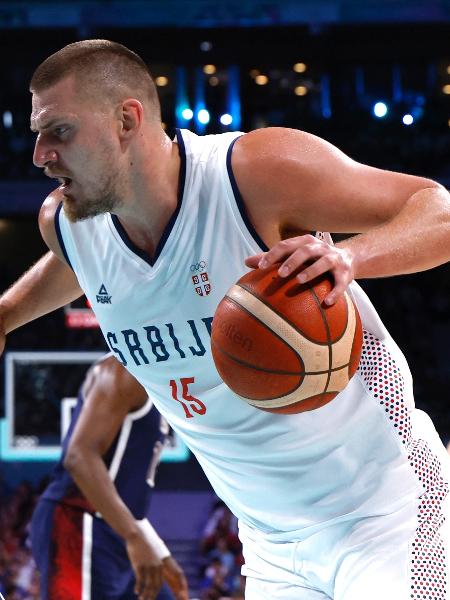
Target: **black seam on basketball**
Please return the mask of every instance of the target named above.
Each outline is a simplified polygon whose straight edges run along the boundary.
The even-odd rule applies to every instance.
[[[264,372],[274,374],[294,376],[300,376],[304,377],[310,375],[312,376],[317,375],[322,375],[331,372],[336,372],[349,367],[350,363],[347,363],[331,369],[322,371],[283,371],[270,369],[263,367],[258,366],[247,362],[241,359],[236,357],[220,347],[212,338],[211,340],[211,345],[214,345],[216,349],[226,356],[240,365],[245,367]]]
[[[329,327],[325,312],[319,299],[313,287],[309,289],[309,290],[318,306],[325,327],[328,340],[328,354],[329,364],[328,375],[326,383],[324,389],[322,393],[326,393],[330,382],[331,376],[331,370],[333,362],[333,345],[331,340],[331,336]]]
[[[257,299],[263,304],[270,309],[277,315],[292,327],[295,331],[303,336],[307,340],[316,344],[320,346],[329,346],[328,342],[321,342],[309,336],[300,329],[294,324],[284,315],[278,311],[271,305],[264,301],[264,299],[256,295],[252,290],[248,288],[246,284],[236,283],[236,285],[246,290],[250,294]],[[236,303],[244,309],[242,305],[237,302]],[[234,300],[231,297],[227,296],[230,300]]]
[[[340,335],[334,339],[333,340],[332,342],[333,344],[337,342],[341,339],[343,338],[347,331],[349,316],[349,312],[347,303],[344,298],[346,309],[346,317],[345,326],[342,331],[341,335]],[[352,304],[352,301],[349,297],[349,300]]]
[[[262,402],[270,400],[276,400],[294,392],[302,385],[303,379],[299,379],[301,380],[291,389],[284,394],[272,397],[268,397],[263,399],[246,396],[242,394],[236,394],[241,397],[250,400]],[[223,350],[212,341],[212,345],[213,343],[217,349],[229,358],[233,360],[237,363],[249,368],[259,371],[263,371],[276,374],[284,374],[279,372],[258,368],[253,365],[244,363],[244,361],[237,359],[225,351]]]
[[[287,375],[290,373],[285,373],[278,371],[273,371],[255,366],[255,365],[248,364],[234,357],[222,349],[212,340],[212,344],[222,353],[232,360],[241,365],[258,371],[261,371],[276,374]],[[265,403],[265,401],[281,399],[297,390],[303,382],[302,379],[296,386],[282,395],[267,397],[262,399],[248,396],[234,392],[239,396],[248,400]],[[305,375],[321,375],[327,372],[323,371],[321,372],[305,372]],[[338,371],[349,366],[349,362],[348,364],[333,369],[333,371]],[[335,393],[332,391],[330,392],[320,392],[314,396],[317,396],[326,393]],[[304,402],[310,398],[306,398],[297,401],[297,403]]]
[[[276,337],[296,355],[300,363],[305,364],[300,354],[284,339],[279,335],[272,329],[251,312],[244,306],[231,297],[227,295],[225,297],[236,306],[238,307],[246,313],[253,319],[268,331]],[[270,308],[270,306],[266,305],[267,306]],[[282,317],[281,315],[278,316]]]

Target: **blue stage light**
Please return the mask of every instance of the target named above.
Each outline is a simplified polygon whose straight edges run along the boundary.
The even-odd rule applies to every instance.
[[[186,120],[191,120],[193,117],[193,111],[189,108],[184,108],[182,112],[182,117]]]
[[[406,125],[411,125],[414,121],[414,117],[410,114],[405,114],[402,119],[403,124]]]
[[[200,109],[197,114],[197,118],[200,123],[203,124],[208,124],[210,120],[210,115],[207,109]]]
[[[378,118],[382,118],[386,116],[388,112],[388,107],[385,103],[380,101],[380,102],[375,103],[373,107],[373,114]]]
[[[233,119],[231,115],[227,113],[225,113],[221,115],[220,120],[221,124],[225,126],[226,126],[230,125],[233,121]]]
[[[3,126],[6,128],[11,128],[13,125],[13,116],[11,112],[12,111],[6,110],[3,114]]]

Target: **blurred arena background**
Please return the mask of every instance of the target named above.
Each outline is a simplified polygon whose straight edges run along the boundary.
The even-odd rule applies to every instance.
[[[450,0],[276,0],[20,1],[0,2],[0,292],[4,290],[46,250],[38,232],[37,211],[46,194],[54,187],[32,163],[34,137],[29,128],[30,96],[27,83],[38,62],[67,43],[86,38],[108,38],[122,43],[137,51],[149,64],[163,101],[163,120],[169,133],[182,126],[201,134],[273,126],[300,128],[325,138],[359,161],[385,168],[431,177],[450,187]],[[9,600],[38,598],[38,580],[30,557],[26,526],[38,495],[54,465],[65,418],[61,399],[73,397],[93,356],[107,348],[83,299],[73,305],[33,323],[8,336],[7,353],[0,364],[3,385],[0,413],[0,592]],[[376,280],[361,282],[408,359],[414,376],[417,407],[428,410],[444,443],[450,440],[450,268],[446,265],[430,272],[397,278],[395,282]],[[240,558],[233,519],[218,502],[194,458],[176,439],[159,469],[151,520],[188,573],[192,595],[209,599],[207,570],[211,559],[223,551],[215,546],[215,538],[226,536],[235,567],[228,584],[230,597],[242,598],[238,573]]]

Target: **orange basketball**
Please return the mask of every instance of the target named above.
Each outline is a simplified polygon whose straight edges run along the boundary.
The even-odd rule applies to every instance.
[[[246,274],[233,285],[219,304],[213,320],[211,340],[212,352],[217,369],[224,382],[238,395],[255,407],[277,413],[297,413],[317,408],[329,402],[345,388],[358,367],[362,345],[362,330],[360,318],[356,307],[347,292],[332,306],[324,305],[323,300],[332,288],[330,275],[325,275],[306,284],[300,284],[294,277],[282,278],[277,275],[277,266],[266,269],[256,269]]]

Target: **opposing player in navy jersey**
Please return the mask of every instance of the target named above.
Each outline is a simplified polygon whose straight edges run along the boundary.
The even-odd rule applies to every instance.
[[[86,293],[111,351],[148,391],[158,408],[197,457],[217,493],[237,517],[245,557],[246,600],[417,600],[429,597],[450,600],[448,574],[448,540],[444,524],[448,508],[448,457],[429,418],[415,409],[411,376],[406,360],[354,278],[381,277],[421,271],[446,262],[450,257],[450,196],[442,186],[430,179],[376,169],[352,160],[326,141],[304,132],[281,128],[203,136],[179,129],[172,141],[163,130],[156,88],[142,58],[121,45],[103,40],[87,40],[66,46],[45,60],[33,73],[31,126],[37,135],[33,162],[61,184],[44,202],[40,215],[41,232],[50,250],[0,301],[0,317],[5,333]],[[279,276],[294,274],[302,283],[330,270],[335,284],[324,302],[332,304],[347,288],[357,305],[365,331],[360,367],[345,389],[330,404],[302,414],[276,415],[251,407],[226,387],[215,369],[210,350],[210,331],[215,309],[226,292],[246,270],[280,263]],[[359,233],[334,246],[328,232]]]
[[[82,386],[67,434],[64,439],[62,456],[56,467],[51,481],[40,497],[32,518],[31,529],[32,551],[41,575],[41,600],[146,600],[155,596],[165,580],[172,590],[173,595],[165,582],[157,600],[188,600],[187,582],[182,570],[147,519],[156,469],[168,433],[168,425],[142,387],[113,356],[107,355],[90,369]]]

